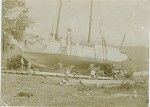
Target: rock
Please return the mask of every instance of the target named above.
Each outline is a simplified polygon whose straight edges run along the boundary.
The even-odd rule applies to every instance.
[[[32,95],[34,94],[25,92],[21,92],[16,95],[19,97],[28,97],[29,98],[34,96]]]

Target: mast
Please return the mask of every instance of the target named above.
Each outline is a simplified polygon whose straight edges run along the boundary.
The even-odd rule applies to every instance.
[[[91,0],[91,5],[90,14],[89,27],[88,39],[87,42],[90,43],[90,42],[91,36],[90,38],[91,34],[91,27],[92,15],[93,4],[93,0]]]
[[[57,20],[56,30],[55,35],[55,40],[58,40],[58,32],[59,28],[60,16],[62,5],[62,0],[60,0],[59,8]]]

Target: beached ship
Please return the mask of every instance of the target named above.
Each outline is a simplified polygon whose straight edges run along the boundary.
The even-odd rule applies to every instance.
[[[91,33],[91,24],[93,0],[91,0],[90,18],[89,23],[89,28],[88,39],[86,44],[82,44],[75,42],[73,42],[71,35],[71,29],[67,29],[67,33],[68,32],[66,37],[59,38],[58,31],[59,33],[59,24],[61,12],[61,9],[62,1],[60,0],[59,12],[58,13],[56,30],[55,34],[51,34],[51,39],[44,39],[38,36],[31,40],[27,39],[20,43],[16,40],[12,38],[10,42],[13,44],[14,44],[19,47],[20,51],[21,50],[24,57],[29,60],[38,63],[48,66],[51,66],[60,62],[64,64],[65,65],[70,65],[72,64],[78,66],[88,66],[91,64],[109,64],[121,62],[126,60],[128,56],[122,53],[121,53],[119,49],[107,45],[105,40],[104,35],[100,35],[101,37],[101,44],[92,44],[90,43]]]

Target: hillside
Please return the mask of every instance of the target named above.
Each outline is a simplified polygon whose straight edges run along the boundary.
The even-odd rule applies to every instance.
[[[145,47],[141,47],[137,46],[135,47],[122,47],[122,52],[128,55],[128,60],[124,62],[123,63],[123,67],[125,68],[134,69],[139,71],[140,70],[148,70],[149,62],[149,48]]]

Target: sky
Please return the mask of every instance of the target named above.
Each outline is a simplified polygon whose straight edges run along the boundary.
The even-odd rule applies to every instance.
[[[93,0],[93,10],[92,19],[91,38],[91,42],[101,42],[100,28],[103,33],[107,44],[112,45],[120,46],[122,40],[125,33],[126,33],[126,37],[123,45],[128,46],[148,46],[149,35],[150,27],[149,28],[150,22],[150,0]],[[88,34],[89,20],[90,10],[90,6],[91,0],[62,0],[62,4],[61,15],[60,20],[59,33],[62,37],[67,35],[67,29],[71,29],[71,35],[73,39],[73,41],[81,42],[83,41],[87,41]],[[49,38],[51,32],[55,34],[56,27],[57,17],[60,0],[24,0],[26,1],[26,5],[29,9],[29,15],[35,23],[25,31],[28,33],[38,34],[42,37],[45,38]]]

